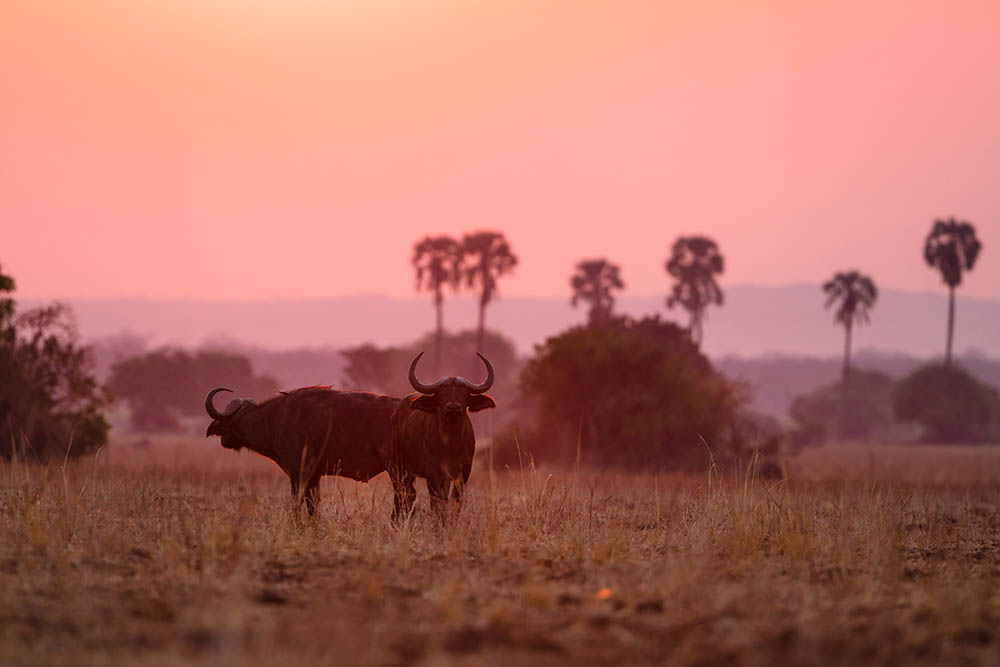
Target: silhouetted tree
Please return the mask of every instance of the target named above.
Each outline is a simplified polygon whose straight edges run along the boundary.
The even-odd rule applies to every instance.
[[[845,327],[845,342],[842,380],[846,389],[850,368],[852,331],[855,324],[859,325],[870,321],[869,312],[877,298],[877,289],[870,277],[857,271],[836,273],[832,279],[823,284],[822,288],[827,297],[826,308],[838,303],[833,321]]]
[[[589,323],[593,325],[610,320],[614,303],[613,290],[619,290],[625,287],[620,275],[620,267],[602,258],[578,262],[576,267],[577,271],[571,278],[570,283],[573,290],[571,305],[576,308],[580,300],[590,303]]]
[[[975,228],[970,223],[950,218],[946,220],[935,220],[925,242],[924,257],[927,264],[940,270],[943,282],[949,287],[949,299],[948,322],[945,365],[951,365],[953,335],[955,312],[955,288],[961,284],[963,271],[972,269],[983,246],[976,237]]]
[[[891,397],[895,382],[893,378],[879,371],[855,368],[851,370],[849,394],[844,392],[844,383],[838,382],[818,387],[795,397],[787,412],[798,425],[796,436],[807,441],[799,444],[819,444],[828,436],[838,435],[844,438],[872,438],[884,433],[894,424]]]
[[[892,396],[893,408],[898,419],[918,423],[924,427],[924,440],[940,444],[996,441],[1000,436],[1000,390],[980,381],[959,365],[932,363],[918,368],[896,385]]]
[[[15,288],[14,280],[0,272],[0,459],[20,455],[36,461],[75,456],[97,449],[106,443],[109,426],[103,413],[109,401],[109,394],[96,380],[90,348],[79,345],[73,312],[63,304],[48,305],[17,314],[15,300],[8,296]]]
[[[131,409],[131,426],[138,431],[177,430],[181,425],[179,417],[204,416],[203,398],[206,392],[215,385],[229,387],[245,395],[266,399],[277,393],[278,381],[267,375],[255,376],[251,361],[245,356],[217,350],[200,350],[193,354],[177,349],[162,348],[139,356],[124,359],[114,364],[108,382],[116,396],[128,402]]]
[[[396,396],[403,396],[413,391],[408,381],[406,370],[413,358],[419,351],[413,345],[381,347],[369,343],[357,347],[342,349],[341,353],[346,361],[344,372],[346,382],[344,388],[350,390],[372,391],[378,393]]]
[[[464,256],[463,271],[468,287],[479,289],[479,317],[477,333],[477,350],[482,352],[485,327],[485,307],[498,296],[497,279],[513,270],[518,261],[503,234],[491,231],[481,231],[465,235],[462,246]]]
[[[450,284],[453,289],[457,289],[461,278],[460,267],[462,256],[462,246],[453,238],[447,236],[427,237],[414,246],[414,253],[411,262],[416,271],[416,290],[425,289],[433,294],[433,300],[436,310],[435,351],[433,369],[434,376],[438,376],[442,357],[444,285]]]
[[[678,237],[673,245],[670,257],[665,264],[666,272],[677,281],[667,301],[668,309],[679,305],[690,313],[689,331],[693,341],[699,345],[702,339],[705,311],[709,305],[722,305],[724,294],[714,278],[724,271],[724,260],[714,240],[700,236]]]

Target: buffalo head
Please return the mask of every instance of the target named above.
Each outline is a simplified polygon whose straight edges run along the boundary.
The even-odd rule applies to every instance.
[[[235,398],[230,401],[223,412],[219,412],[214,406],[213,401],[215,394],[222,392],[232,392],[226,388],[216,388],[208,392],[205,401],[205,410],[213,420],[206,431],[206,437],[217,435],[221,437],[221,443],[223,447],[236,450],[246,446],[240,427],[240,420],[236,418],[258,407],[257,403],[251,399],[245,399]]]
[[[454,376],[441,378],[429,385],[421,383],[416,376],[416,365],[424,352],[420,352],[411,363],[409,371],[409,380],[412,387],[423,395],[414,398],[411,405],[414,409],[437,414],[444,423],[455,424],[466,416],[466,411],[476,412],[484,409],[496,407],[495,401],[484,393],[494,384],[494,368],[483,355],[477,353],[487,368],[487,378],[480,384],[475,384],[463,378]]]

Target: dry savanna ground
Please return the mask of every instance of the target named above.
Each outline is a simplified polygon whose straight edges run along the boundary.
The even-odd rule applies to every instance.
[[[368,485],[326,478],[320,515],[311,520],[291,511],[286,480],[271,463],[248,454],[225,453],[215,441],[166,440],[143,444],[121,437],[98,456],[62,466],[0,465],[0,664],[243,664],[445,665],[516,664],[998,664],[1000,657],[1000,448],[831,447],[808,452],[791,462],[785,482],[756,480],[751,471],[718,470],[694,476],[597,474],[593,471],[477,470],[462,515],[442,527],[430,517],[422,488],[417,513],[400,529],[389,524],[390,490],[384,475]]]

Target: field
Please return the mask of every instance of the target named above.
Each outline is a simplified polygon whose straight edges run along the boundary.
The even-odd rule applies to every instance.
[[[411,522],[397,530],[388,521],[392,498],[384,475],[368,485],[326,478],[320,515],[312,520],[291,511],[286,480],[267,460],[222,451],[215,440],[144,442],[121,439],[97,457],[45,468],[15,463],[0,465],[0,664],[113,664],[576,665],[621,664],[999,664],[1000,652],[1000,448],[827,447],[792,460],[787,482],[757,480],[751,470],[708,470],[696,476],[596,474],[592,471],[476,470],[466,506],[458,518],[441,527],[428,514],[423,488]]]

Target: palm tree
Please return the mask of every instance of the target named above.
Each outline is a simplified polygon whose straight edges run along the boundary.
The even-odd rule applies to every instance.
[[[714,240],[702,236],[678,237],[673,244],[671,254],[665,266],[666,272],[677,280],[666,302],[669,309],[679,305],[690,313],[689,331],[692,339],[696,344],[701,344],[705,314],[709,305],[721,305],[723,301],[723,292],[714,278],[724,271],[724,260]]]
[[[416,290],[424,289],[431,292],[436,310],[436,324],[434,374],[438,376],[442,355],[443,327],[443,292],[445,284],[450,284],[453,289],[457,289],[460,281],[460,266],[462,255],[462,246],[454,239],[447,236],[426,237],[414,246],[414,252],[411,262],[416,271]]]
[[[845,344],[842,377],[843,386],[846,387],[850,369],[850,362],[852,331],[854,325],[866,323],[870,320],[868,310],[873,307],[877,297],[877,289],[871,278],[857,271],[836,273],[832,279],[823,284],[822,288],[827,297],[825,307],[828,308],[835,303],[839,303],[833,320],[845,327]]]
[[[490,231],[479,231],[465,235],[462,244],[462,249],[465,259],[462,270],[469,288],[478,288],[480,293],[479,304],[479,317],[477,335],[477,351],[482,352],[485,324],[485,307],[498,296],[497,279],[513,270],[518,261],[511,251],[509,244],[502,233]]]
[[[580,300],[590,303],[589,324],[593,325],[608,321],[611,317],[614,300],[612,290],[619,290],[625,287],[620,275],[620,266],[609,263],[605,258],[580,261],[576,267],[577,271],[571,278],[570,283],[573,290],[571,305],[575,308]]]
[[[983,246],[976,237],[975,228],[970,223],[950,218],[946,220],[936,220],[925,242],[924,257],[927,264],[938,269],[941,273],[942,279],[949,289],[949,302],[946,353],[946,366],[951,364],[955,308],[955,288],[961,284],[963,271],[972,269]]]

